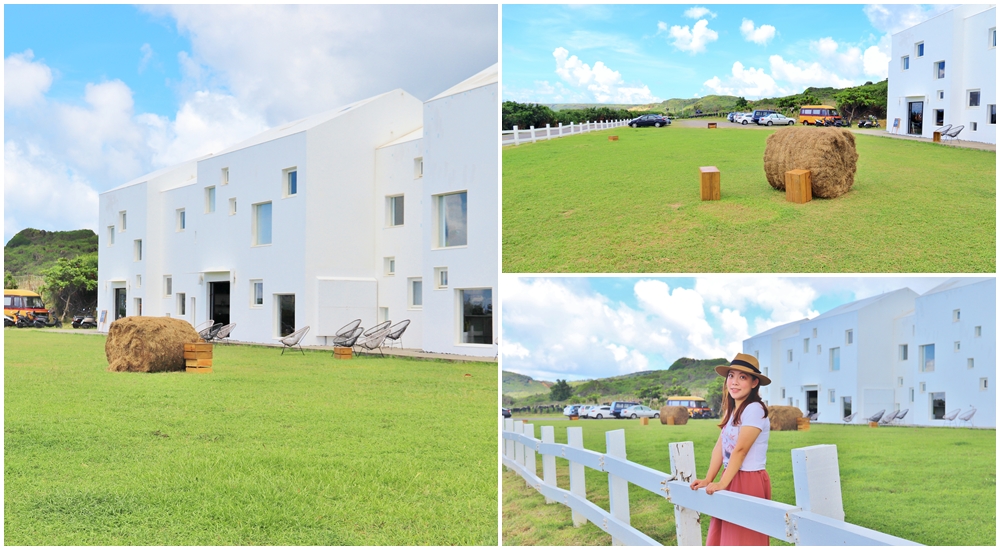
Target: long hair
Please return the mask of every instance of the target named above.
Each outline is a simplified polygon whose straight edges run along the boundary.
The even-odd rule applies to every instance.
[[[768,408],[759,395],[760,383],[752,388],[748,397],[734,413],[735,405],[735,400],[724,385],[725,395],[723,402],[724,406],[722,420],[718,427],[721,428],[725,427],[731,416],[733,416],[733,425],[738,427],[741,423],[741,414],[750,403],[760,403],[764,411],[764,417],[766,418],[768,414]]]

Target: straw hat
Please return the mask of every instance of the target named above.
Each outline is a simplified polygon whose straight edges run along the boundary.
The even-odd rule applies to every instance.
[[[720,365],[715,368],[716,372],[723,377],[727,377],[730,370],[736,370],[750,374],[759,379],[761,387],[771,384],[771,380],[762,374],[759,368],[759,363],[756,357],[746,354],[738,353],[729,365]]]

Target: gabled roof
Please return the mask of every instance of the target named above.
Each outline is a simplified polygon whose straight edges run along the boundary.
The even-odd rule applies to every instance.
[[[495,64],[490,67],[455,85],[427,101],[427,102],[434,101],[449,96],[454,95],[491,84],[498,83],[498,64]]]
[[[908,288],[903,288],[893,291],[859,300],[839,306],[824,313],[816,317],[815,319],[827,318],[845,313],[857,311],[874,304],[888,297],[901,292],[908,292],[916,296],[915,292]]]
[[[101,194],[107,193],[149,181],[174,172],[181,172],[188,168],[192,176],[196,177],[197,171],[197,162],[213,156],[209,154],[190,160],[186,161],[151,172],[129,181],[119,186],[100,193]]]
[[[803,319],[787,323],[774,327],[750,337],[748,339],[756,338],[761,336],[765,336],[772,335],[785,329],[790,329],[797,325],[809,320],[808,318],[803,318]]]
[[[926,292],[922,296],[943,292],[957,288],[994,280],[992,277],[957,277],[948,280]]]
[[[378,148],[382,148],[397,145],[402,143],[419,139],[423,138],[423,126],[413,131],[378,147]]]

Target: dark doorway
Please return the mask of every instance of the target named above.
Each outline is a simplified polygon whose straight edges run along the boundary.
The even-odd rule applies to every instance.
[[[922,135],[922,127],[923,105],[922,100],[917,102],[908,102],[908,134],[915,135]]]
[[[230,324],[230,282],[225,282],[213,282],[209,283],[209,305],[210,309],[209,313],[210,317],[215,323]]]
[[[127,296],[125,288],[117,288],[114,290],[115,302],[115,306],[114,319],[116,320],[126,316],[127,306]]]
[[[815,414],[818,410],[818,390],[806,390],[806,405],[808,414]]]
[[[295,295],[278,295],[278,314],[279,336],[283,337],[288,335],[295,331]]]

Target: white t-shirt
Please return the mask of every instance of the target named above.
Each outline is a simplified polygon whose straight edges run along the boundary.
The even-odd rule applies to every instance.
[[[740,428],[745,426],[758,428],[762,430],[748,452],[741,466],[740,471],[757,471],[765,469],[766,463],[766,456],[770,427],[769,421],[764,415],[764,409],[760,403],[755,402],[747,405],[740,417],[740,426],[733,426],[734,417],[730,417],[720,436],[722,444],[724,466],[728,466],[729,460],[736,444]]]

